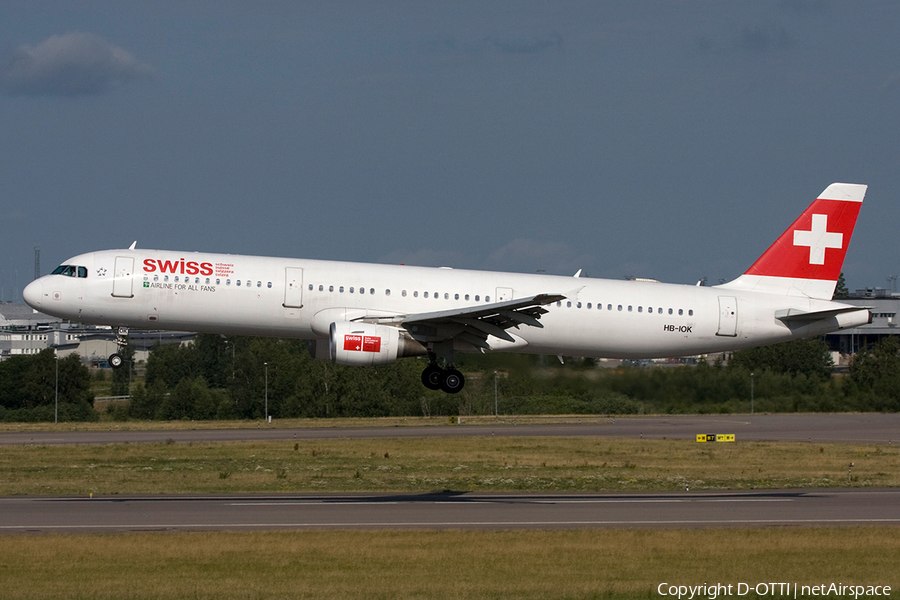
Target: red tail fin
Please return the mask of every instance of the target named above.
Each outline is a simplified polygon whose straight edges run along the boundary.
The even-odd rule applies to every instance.
[[[832,183],[750,268],[738,279],[725,285],[731,287],[776,293],[799,294],[822,299],[831,299],[867,187],[858,184]]]

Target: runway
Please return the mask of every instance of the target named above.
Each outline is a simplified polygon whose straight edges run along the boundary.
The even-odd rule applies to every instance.
[[[884,444],[900,442],[900,413],[866,413],[835,414],[801,414],[650,416],[633,416],[609,418],[601,422],[562,424],[493,424],[481,418],[476,424],[467,424],[464,417],[462,425],[346,428],[282,428],[277,424],[260,428],[135,431],[122,430],[123,426],[112,424],[110,431],[54,432],[0,432],[0,445],[99,444],[121,443],[204,442],[250,441],[257,440],[369,438],[507,436],[542,437],[550,436],[613,437],[656,439],[694,439],[698,433],[734,433],[739,441],[794,441],[828,443],[865,443]]]
[[[900,489],[816,489],[812,490],[774,490],[710,493],[646,494],[529,494],[493,495],[454,493],[411,495],[325,495],[196,497],[192,496],[150,497],[59,498],[20,497],[0,499],[0,533],[118,533],[132,531],[371,529],[386,528],[488,530],[584,528],[697,528],[714,527],[900,525]]]

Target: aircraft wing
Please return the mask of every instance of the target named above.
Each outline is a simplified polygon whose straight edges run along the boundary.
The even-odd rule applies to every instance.
[[[539,318],[548,312],[543,306],[567,298],[562,294],[539,294],[533,296],[501,302],[433,312],[391,317],[390,322],[399,324],[415,338],[421,342],[461,341],[481,349],[489,350],[490,346],[487,342],[488,335],[513,343],[517,341],[505,330],[523,325],[542,328]],[[383,324],[385,319],[379,319]]]

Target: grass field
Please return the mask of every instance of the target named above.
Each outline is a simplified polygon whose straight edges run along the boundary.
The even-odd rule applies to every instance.
[[[485,598],[661,598],[657,586],[786,582],[804,585],[838,584],[889,585],[899,598],[900,529],[895,527],[787,528],[677,530],[455,531],[352,531],[137,533],[117,535],[0,535],[0,599],[106,599]],[[82,495],[203,493],[493,491],[656,491],[724,489],[900,485],[900,450],[893,446],[745,442],[701,445],[691,441],[580,438],[484,437],[425,439],[349,439],[302,441],[85,445],[77,446],[6,446],[0,449],[0,495]],[[846,475],[849,463],[854,462],[851,482]]]
[[[294,442],[290,441],[84,445],[76,446],[9,446],[0,451],[0,495],[77,495],[276,492],[415,492],[444,490],[489,492],[528,491],[653,491],[698,490],[900,485],[900,447],[866,445],[752,442],[712,445],[680,440],[651,440],[579,438],[485,437],[437,439],[343,439]],[[848,481],[848,465],[853,462],[852,481]]]
[[[77,600],[188,598],[193,599],[393,599],[659,598],[659,584],[682,585],[794,582],[804,586],[834,583],[891,586],[897,598],[900,539],[895,528],[794,528],[722,530],[601,530],[485,532],[388,532],[150,533],[107,536],[0,536],[0,579],[3,598],[10,600],[62,598]]]

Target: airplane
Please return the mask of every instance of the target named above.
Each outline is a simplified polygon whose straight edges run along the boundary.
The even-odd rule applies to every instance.
[[[455,394],[464,388],[464,375],[453,366],[456,352],[519,352],[551,355],[625,359],[674,357],[726,351],[815,336],[870,322],[868,308],[831,301],[867,186],[833,182],[749,269],[732,281],[714,286],[667,284],[649,280],[611,280],[561,276],[221,254],[137,249],[134,242],[128,249],[97,251],[76,256],[24,288],[23,297],[34,310],[76,322],[117,327],[117,352],[109,357],[110,366],[120,368],[129,328],[309,339],[315,358],[348,365],[382,365],[410,356],[428,356],[421,380],[427,388]]]

